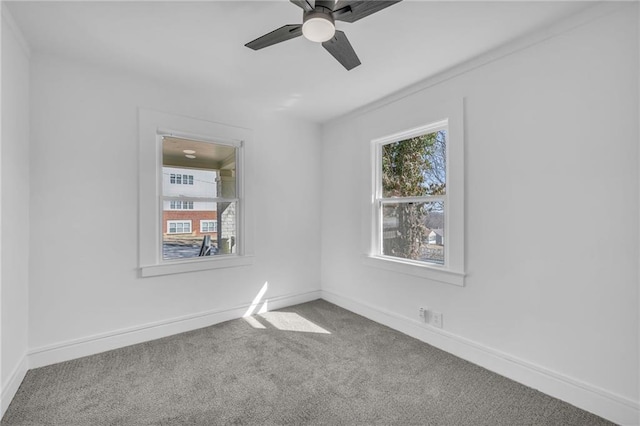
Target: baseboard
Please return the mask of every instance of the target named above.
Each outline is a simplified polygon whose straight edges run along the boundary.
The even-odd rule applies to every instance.
[[[635,401],[546,368],[467,339],[446,331],[428,326],[420,322],[376,306],[373,306],[333,292],[322,290],[322,299],[394,329],[506,377],[621,425],[629,426],[638,425],[640,413],[640,405]]]
[[[28,370],[28,359],[26,355],[24,355],[18,364],[14,369],[6,382],[2,384],[2,390],[0,400],[0,419],[3,417],[12,400],[19,388]]]
[[[253,304],[249,303],[232,308],[214,310],[170,319],[100,334],[28,350],[28,368],[36,368],[103,352],[172,335],[205,327],[234,319],[241,318]],[[269,310],[278,309],[318,299],[320,298],[320,290],[265,298],[260,303],[267,301]]]

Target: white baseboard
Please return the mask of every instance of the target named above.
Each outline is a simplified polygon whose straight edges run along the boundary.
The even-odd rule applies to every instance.
[[[86,337],[32,349],[28,351],[28,360],[29,368],[36,368],[107,351],[172,335],[205,327],[234,319],[241,318],[253,304],[247,304],[227,309],[214,310],[170,319]],[[318,290],[303,293],[264,298],[260,303],[267,301],[269,310],[278,309],[318,299],[322,293]]]
[[[6,383],[2,383],[2,390],[0,400],[0,419],[3,417],[8,407],[19,388],[28,370],[28,359],[26,353],[13,370]]]
[[[628,426],[638,425],[640,413],[640,406],[638,402],[532,363],[443,330],[435,328],[385,309],[355,300],[326,290],[322,290],[322,299],[408,335],[506,377],[621,425]]]

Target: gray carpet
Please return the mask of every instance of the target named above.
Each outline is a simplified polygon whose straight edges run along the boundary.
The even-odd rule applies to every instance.
[[[165,338],[29,371],[0,425],[165,425],[270,424],[385,425],[606,425],[612,423],[493,373],[324,301],[319,300],[255,317],[251,320],[240,319]]]

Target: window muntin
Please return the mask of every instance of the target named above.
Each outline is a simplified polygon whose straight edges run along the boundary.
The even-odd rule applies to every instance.
[[[428,126],[415,134],[398,139],[388,139],[378,142],[375,169],[376,183],[375,211],[377,227],[375,238],[377,242],[374,255],[400,259],[425,264],[445,266],[447,262],[445,246],[445,228],[448,204],[447,193],[447,121]]]
[[[212,255],[226,255],[238,253],[238,229],[236,217],[238,207],[236,169],[239,147],[220,143],[200,141],[164,136],[162,142],[162,200],[163,206],[162,221],[169,225],[162,231],[162,261],[169,261],[200,257],[202,244],[209,244],[211,249],[206,251]],[[187,220],[191,223],[200,223],[199,227],[189,227],[189,233],[172,232],[169,223],[179,220]],[[196,153],[186,155],[184,151]]]

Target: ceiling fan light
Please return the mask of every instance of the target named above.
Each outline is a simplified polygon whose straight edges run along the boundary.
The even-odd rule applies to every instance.
[[[329,40],[334,37],[335,31],[335,24],[327,17],[321,15],[306,19],[302,27],[302,32],[305,38],[314,42],[324,42]]]

